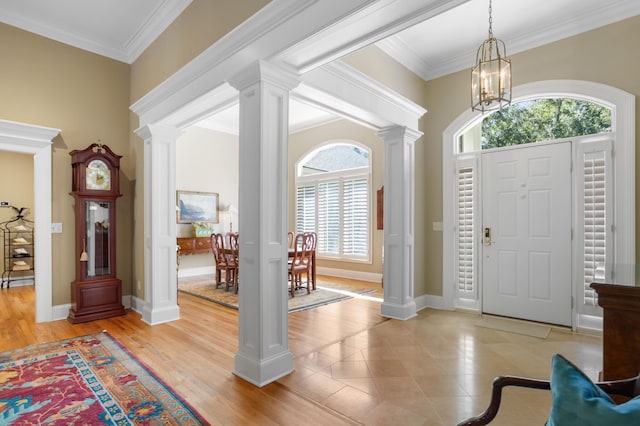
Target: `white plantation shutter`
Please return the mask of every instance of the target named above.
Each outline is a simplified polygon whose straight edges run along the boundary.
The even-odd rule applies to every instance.
[[[305,186],[298,186],[296,193],[296,232],[299,233],[309,231],[315,231],[316,227],[316,190],[315,185],[309,185]]]
[[[344,180],[343,185],[343,254],[350,257],[361,257],[366,258],[368,253],[369,239],[369,208],[368,179],[363,178]]]
[[[593,312],[597,305],[597,296],[594,290],[590,288],[597,267],[610,263],[613,258],[612,247],[613,240],[611,198],[612,193],[611,146],[610,140],[596,143],[585,143],[579,154],[582,161],[582,183],[581,187],[582,213],[582,229],[581,236],[583,240],[583,283],[582,311]]]
[[[338,144],[321,147],[307,154],[296,166],[296,232],[313,231],[317,233],[316,252],[319,258],[365,262],[371,262],[371,162],[370,153],[367,148],[351,144]]]
[[[476,268],[475,261],[476,256],[475,243],[475,202],[476,198],[475,193],[476,177],[475,162],[471,160],[460,160],[457,165],[456,170],[457,187],[456,196],[456,239],[455,243],[456,255],[455,269],[458,297],[472,299],[477,299]]]
[[[322,254],[340,255],[340,185],[338,181],[331,182],[322,182],[318,184],[318,222],[317,233],[318,237],[317,246],[317,253]]]

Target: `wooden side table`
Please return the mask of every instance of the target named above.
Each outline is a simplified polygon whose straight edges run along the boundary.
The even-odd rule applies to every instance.
[[[592,283],[591,287],[595,290],[598,296],[598,303],[603,309],[603,363],[602,380],[607,381],[634,377],[640,373],[640,326],[640,286],[599,283]]]
[[[210,237],[180,237],[176,239],[179,250],[179,256],[186,255],[211,253]]]

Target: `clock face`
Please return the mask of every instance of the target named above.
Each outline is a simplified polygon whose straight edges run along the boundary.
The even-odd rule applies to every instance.
[[[88,165],[86,169],[86,188],[94,190],[110,190],[111,188],[110,170],[106,164],[106,163],[101,160],[93,160]]]

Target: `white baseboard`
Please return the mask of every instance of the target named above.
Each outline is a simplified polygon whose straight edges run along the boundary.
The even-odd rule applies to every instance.
[[[182,269],[178,269],[178,278],[195,276],[213,274],[215,273],[215,266],[208,266],[206,267],[202,267]]]
[[[374,273],[333,268],[321,267],[317,267],[316,274],[340,278],[351,279],[370,282],[376,282],[380,283],[382,280],[382,274],[378,273]]]
[[[66,319],[68,316],[71,305],[70,303],[66,304],[53,306],[52,313],[53,320],[59,320]]]
[[[601,335],[603,330],[603,318],[601,317],[588,315],[578,314],[577,319],[576,330],[588,334],[592,334]]]
[[[417,311],[419,311],[426,308],[430,308],[442,310],[449,310],[442,296],[428,295],[422,295],[415,298],[416,307]]]
[[[145,306],[145,300],[141,299],[136,296],[130,296],[131,298],[131,309],[138,313],[142,313]]]

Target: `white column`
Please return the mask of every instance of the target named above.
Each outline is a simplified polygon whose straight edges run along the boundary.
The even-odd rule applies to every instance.
[[[176,194],[175,161],[176,141],[180,134],[180,129],[158,125],[148,125],[136,130],[136,134],[144,139],[144,290],[144,306],[142,310],[142,321],[152,325],[180,319],[179,307],[177,303],[176,234],[175,212]]]
[[[381,307],[381,314],[386,317],[398,319],[408,319],[416,315],[416,305],[414,299],[414,219],[415,195],[414,148],[415,142],[423,133],[401,126],[394,126],[380,130],[377,135],[384,141],[384,253],[384,301]]]
[[[293,358],[288,348],[287,241],[287,161],[289,91],[298,83],[296,79],[285,72],[262,62],[256,62],[229,82],[239,90],[240,119],[239,136],[239,200],[238,213],[240,234],[239,263],[239,350],[235,357],[234,374],[258,386],[263,386],[291,372],[293,368]]]

